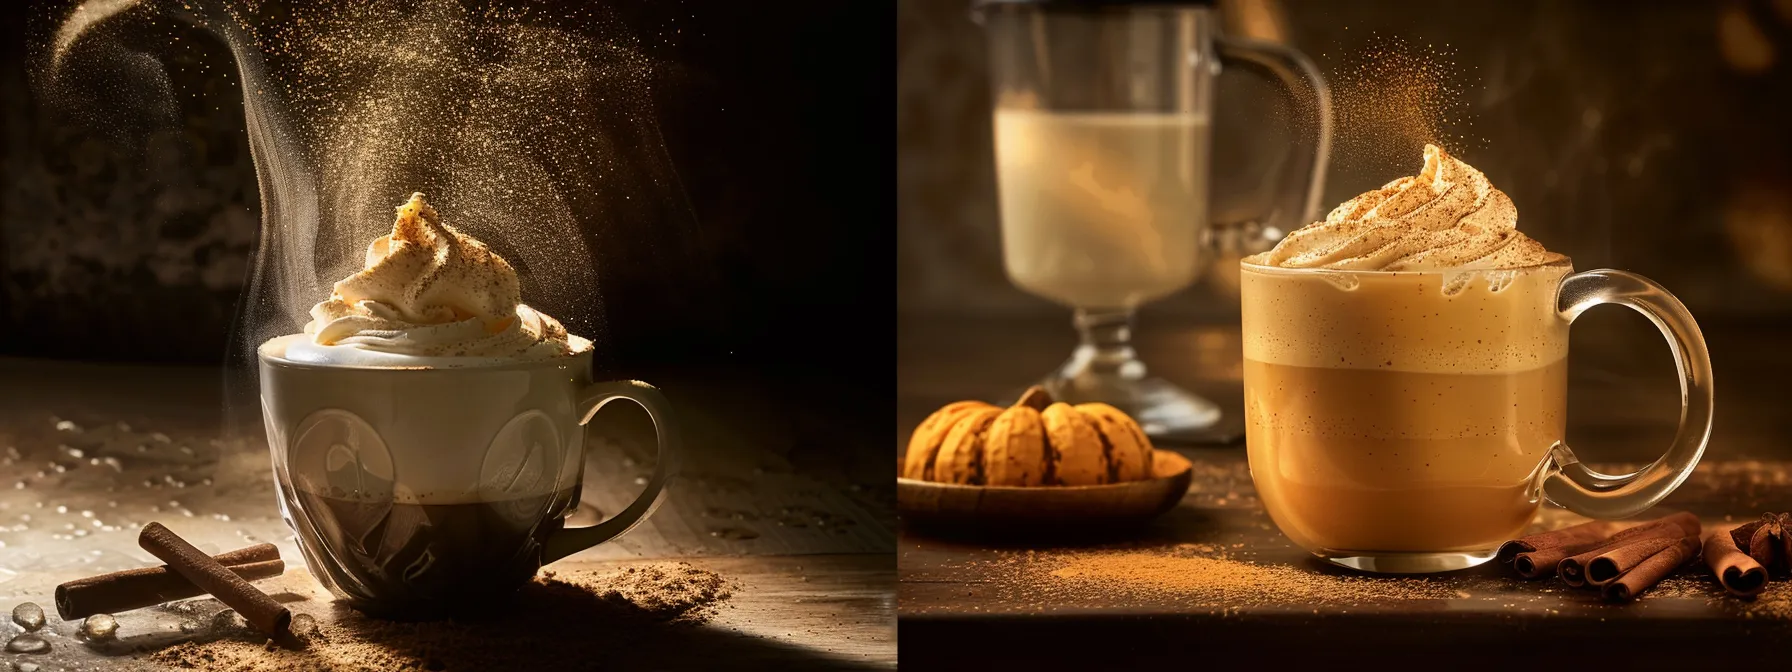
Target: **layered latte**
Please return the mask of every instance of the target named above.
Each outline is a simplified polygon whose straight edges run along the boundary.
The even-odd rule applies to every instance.
[[[1517,231],[1514,204],[1478,171],[1435,147],[1427,147],[1423,170],[1342,204],[1325,218],[1291,234],[1273,250],[1244,260],[1241,282],[1248,451],[1253,478],[1269,513],[1293,542],[1324,555],[1488,550],[1525,527],[1539,504],[1538,473],[1548,449],[1563,436],[1569,323],[1556,312],[1555,292],[1570,263]]]

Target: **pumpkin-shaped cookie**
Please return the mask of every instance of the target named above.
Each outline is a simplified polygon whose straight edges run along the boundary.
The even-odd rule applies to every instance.
[[[920,480],[935,480],[933,473],[937,456],[945,441],[950,430],[969,413],[984,409],[996,409],[992,405],[979,401],[962,401],[949,404],[932,414],[917,427],[910,440],[904,462],[903,477]]]
[[[1128,415],[1114,407],[1103,403],[1076,404],[1075,410],[1094,421],[1108,448],[1108,466],[1111,476],[1109,482],[1121,482],[1147,479],[1151,476],[1153,448],[1141,427]]]
[[[930,479],[942,482],[968,484],[981,483],[985,469],[984,456],[985,432],[1002,411],[994,406],[984,405],[959,416],[955,422],[945,427],[946,435],[939,450]]]
[[[1041,387],[1030,388],[1014,406],[1004,409],[976,401],[957,402],[941,408],[920,424],[911,438],[903,465],[904,478],[969,485],[1012,486],[1096,485],[1148,479],[1151,473],[1152,446],[1135,420],[1110,405],[1096,403],[1073,405],[1054,401]]]

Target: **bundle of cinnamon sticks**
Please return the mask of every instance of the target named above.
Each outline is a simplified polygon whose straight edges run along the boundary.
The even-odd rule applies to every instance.
[[[1555,575],[1571,586],[1596,588],[1609,600],[1626,601],[1636,597],[1682,566],[1702,556],[1719,583],[1733,595],[1748,597],[1764,591],[1770,571],[1783,573],[1792,568],[1792,515],[1765,513],[1762,520],[1738,526],[1725,526],[1705,534],[1696,516],[1683,512],[1628,527],[1609,521],[1596,521],[1505,542],[1498,551],[1498,559],[1511,565],[1519,575],[1530,580]]]
[[[1511,564],[1524,578],[1540,578],[1555,574],[1571,586],[1596,588],[1607,600],[1628,601],[1645,591],[1700,554],[1701,526],[1696,516],[1682,512],[1649,522],[1621,529],[1614,523],[1598,521],[1529,536],[1507,542],[1498,551],[1498,558]]]

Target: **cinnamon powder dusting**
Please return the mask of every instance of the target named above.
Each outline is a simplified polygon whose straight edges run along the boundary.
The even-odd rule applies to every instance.
[[[1682,570],[1679,574],[1665,579],[1645,595],[1643,599],[1703,599],[1706,605],[1734,610],[1735,614],[1746,619],[1792,619],[1792,590],[1781,580],[1770,581],[1765,592],[1753,599],[1740,599],[1726,594],[1712,576],[1696,562],[1691,568]]]
[[[1457,65],[1457,52],[1447,44],[1413,42],[1399,36],[1371,32],[1366,36],[1357,36],[1337,54],[1323,55],[1333,62],[1330,72],[1335,118],[1333,161],[1341,168],[1367,175],[1401,174],[1409,160],[1428,142],[1460,151],[1486,144],[1472,132],[1474,117],[1468,94],[1478,89],[1479,81],[1470,69]]]
[[[1058,594],[1171,598],[1188,603],[1222,608],[1298,604],[1351,604],[1379,600],[1457,599],[1466,597],[1455,587],[1433,579],[1342,576],[1322,573],[1292,566],[1262,564],[1234,558],[1227,550],[1212,544],[1182,544],[1169,549],[1093,551],[1050,556],[1033,556],[1028,565],[1043,561],[1042,571],[1022,571],[1025,592],[1035,595]]]
[[[177,668],[232,671],[319,672],[394,670],[511,670],[523,659],[537,669],[581,669],[623,647],[651,646],[657,637],[709,621],[732,595],[736,587],[720,575],[680,562],[648,564],[609,570],[577,570],[544,575],[522,588],[514,604],[486,619],[415,622],[380,621],[340,607],[333,621],[307,633],[295,627],[307,646],[299,650],[282,649],[260,638],[233,638],[185,642],[148,655],[150,660]]]
[[[1788,590],[1784,585],[1771,585],[1766,592],[1753,601],[1746,604],[1742,610],[1743,615],[1748,618],[1781,619],[1792,619],[1792,590]]]

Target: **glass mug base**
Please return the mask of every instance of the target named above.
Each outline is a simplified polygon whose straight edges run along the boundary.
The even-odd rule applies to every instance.
[[[1458,570],[1478,566],[1496,557],[1497,547],[1484,550],[1439,552],[1387,552],[1320,549],[1313,553],[1326,562],[1359,571],[1392,574],[1409,574],[1432,573]]]

